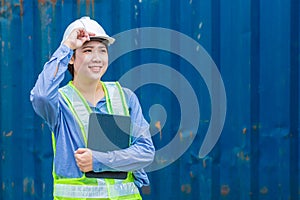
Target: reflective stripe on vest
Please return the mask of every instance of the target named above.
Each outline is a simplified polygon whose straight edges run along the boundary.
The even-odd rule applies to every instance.
[[[116,183],[113,185],[105,186],[107,185],[77,185],[59,184],[55,184],[54,189],[55,192],[54,196],[64,197],[83,198],[114,198],[122,196],[126,196],[131,195],[138,194],[139,192],[137,188],[132,181],[128,183]]]
[[[91,179],[84,176],[81,178],[70,179],[64,178],[63,179],[57,178],[55,172],[53,173],[54,179],[54,196],[61,197],[67,197],[75,199],[78,198],[114,198],[120,196],[129,196],[129,200],[133,197],[135,199],[141,199],[139,192],[133,181],[134,181],[133,175],[130,171],[126,180],[102,179]],[[85,141],[87,145],[87,135],[89,115],[92,111],[86,101],[72,83],[71,81],[69,84],[59,89],[59,91],[67,104],[79,125]],[[129,112],[122,88],[121,87],[118,82],[101,82],[104,89],[108,113],[111,114],[125,115],[129,116]],[[54,146],[55,148],[55,142],[53,142]]]
[[[83,98],[81,94],[77,89],[72,83],[73,82],[69,82],[69,84],[64,87],[60,88],[59,90],[62,96],[67,103],[69,108],[71,109],[71,111],[79,125],[82,133],[84,132],[83,137],[85,141],[85,145],[87,145],[88,130],[88,126],[89,116],[92,111],[85,99]]]

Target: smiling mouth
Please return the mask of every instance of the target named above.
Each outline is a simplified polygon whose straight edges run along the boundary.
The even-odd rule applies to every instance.
[[[88,68],[92,71],[90,72],[97,73],[98,73],[102,70],[103,66],[89,66]]]
[[[102,68],[102,66],[88,66],[88,68]]]

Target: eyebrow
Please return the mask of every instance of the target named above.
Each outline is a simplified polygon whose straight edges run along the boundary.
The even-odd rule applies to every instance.
[[[82,49],[89,48],[95,48],[95,46],[89,45],[85,45],[87,46],[83,46]],[[104,46],[106,45],[97,47],[98,48],[107,48]]]

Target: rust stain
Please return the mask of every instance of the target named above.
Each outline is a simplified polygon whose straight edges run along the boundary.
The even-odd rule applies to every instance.
[[[94,5],[95,1],[93,0],[86,0],[86,14],[92,16],[90,17],[94,17],[95,13],[94,15],[95,11],[94,13],[95,9],[95,3]],[[90,9],[91,6],[91,11]]]
[[[190,194],[192,189],[191,190],[191,185],[189,184],[184,184],[182,185],[181,186],[181,192],[188,194]]]
[[[23,180],[23,192],[26,193],[31,193],[33,195],[35,193],[34,184],[34,180],[30,179],[27,177]]]
[[[155,123],[155,127],[159,130],[160,136],[160,140],[162,140],[162,132],[161,123],[162,122],[158,121]]]
[[[189,194],[190,194],[192,189],[190,184],[187,184],[187,188],[186,193]]]
[[[181,185],[181,192],[184,192],[185,190],[185,186],[183,185]]]
[[[46,0],[38,0],[38,4],[39,3],[43,5],[45,4]]]
[[[206,165],[206,161],[205,158],[202,162],[203,168],[206,168],[207,164]]]
[[[6,190],[5,189],[5,184],[6,183],[2,182],[2,191]]]
[[[32,180],[31,185],[31,193],[32,195],[35,194],[34,180]]]
[[[23,16],[24,13],[23,0],[19,0],[19,1],[18,5],[17,3],[13,5],[16,7],[19,6],[20,8],[20,16]]]
[[[157,163],[164,164],[168,161],[167,160],[162,158],[157,158],[156,161]]]
[[[86,13],[89,14],[90,14],[90,0],[86,0]]]
[[[191,178],[194,178],[195,177],[192,171],[191,170],[189,174]]]
[[[23,16],[24,13],[23,0],[20,0],[20,16]]]
[[[93,18],[95,15],[94,10],[95,12],[95,6],[94,2],[95,4],[94,0],[92,0],[92,14]]]
[[[268,188],[265,186],[261,188],[260,191],[261,194],[266,195],[268,192]]]
[[[246,128],[243,128],[242,133],[245,134],[246,134],[247,130]]]
[[[77,14],[78,14],[82,13],[80,12],[81,8],[80,4],[81,0],[77,0]]]
[[[226,196],[230,193],[230,189],[229,185],[222,185],[221,187],[221,191],[220,191],[222,196]]]
[[[38,3],[42,5],[47,4],[45,3],[50,2],[54,7],[56,5],[57,1],[58,0],[38,0]]]
[[[193,137],[193,133],[191,131],[189,135],[192,140]]]
[[[142,187],[142,193],[146,195],[150,195],[151,193],[151,187],[149,186],[146,186]]]
[[[259,125],[255,124],[253,126],[252,124],[252,129],[255,131],[260,128],[261,128],[260,125],[259,123]]]
[[[1,2],[0,16],[6,18],[10,17],[12,16],[12,12],[13,12],[12,6],[10,2],[6,2],[3,0]]]
[[[181,142],[183,140],[183,136],[182,132],[179,133],[180,139]]]
[[[187,138],[187,134],[186,133],[184,137],[184,134],[181,132],[179,132],[179,137],[181,142],[182,141],[186,138]],[[194,135],[193,132],[189,132],[189,135],[188,135],[190,139],[193,139]]]
[[[237,157],[241,160],[249,161],[250,159],[249,155],[244,153],[245,152],[241,151],[237,153]]]
[[[250,161],[250,159],[249,155],[246,155],[245,159],[246,161]]]
[[[15,7],[20,7],[20,16],[22,17],[24,14],[24,5],[23,7],[24,3],[23,5],[23,0],[19,0],[19,3],[15,3],[14,6]],[[13,10],[11,9],[13,8],[9,7],[10,10]],[[4,11],[2,11],[1,13],[2,15]]]

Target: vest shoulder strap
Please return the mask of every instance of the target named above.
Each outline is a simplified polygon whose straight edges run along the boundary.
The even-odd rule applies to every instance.
[[[107,106],[108,111],[110,114],[121,115],[129,116],[128,106],[126,100],[123,90],[119,83],[120,82],[102,82],[102,83],[104,90],[106,96]]]
[[[85,99],[84,99],[80,93],[74,86],[71,82],[69,84],[59,89],[59,91],[64,99],[68,105],[68,106],[76,120],[80,127],[82,132],[84,133],[83,135],[86,143],[88,141],[86,141],[88,130],[88,124],[89,116],[92,111]]]

